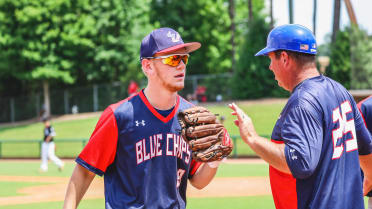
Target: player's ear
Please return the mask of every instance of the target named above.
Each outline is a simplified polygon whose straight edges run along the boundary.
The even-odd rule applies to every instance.
[[[289,54],[285,51],[282,51],[280,55],[281,61],[283,65],[284,66],[288,66],[289,64],[290,58]]]
[[[142,66],[142,70],[143,72],[146,76],[150,74],[151,74],[151,72],[153,68],[152,62],[148,59],[142,59],[141,62]]]

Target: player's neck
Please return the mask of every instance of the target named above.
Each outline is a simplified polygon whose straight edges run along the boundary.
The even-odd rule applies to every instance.
[[[176,104],[177,98],[177,92],[171,92],[165,89],[153,88],[149,85],[144,89],[144,93],[147,99],[154,108],[161,110],[166,110],[170,109]]]
[[[300,73],[294,74],[296,75],[294,79],[292,80],[294,81],[292,87],[291,92],[298,84],[307,79],[319,76],[320,74],[317,69],[316,67],[311,67],[309,68],[299,69],[295,69]]]

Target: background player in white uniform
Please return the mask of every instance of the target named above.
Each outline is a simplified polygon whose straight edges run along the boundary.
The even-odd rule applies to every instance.
[[[58,167],[58,168],[61,172],[62,168],[63,170],[64,164],[55,154],[55,144],[52,138],[56,136],[56,133],[53,127],[52,127],[48,118],[44,118],[43,121],[45,127],[44,128],[44,138],[41,147],[41,158],[42,162],[40,168],[41,172],[46,172],[48,169],[48,159],[52,160]]]

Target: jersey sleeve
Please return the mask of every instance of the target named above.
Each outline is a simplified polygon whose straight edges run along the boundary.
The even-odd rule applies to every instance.
[[[310,176],[314,172],[319,161],[320,156],[322,147],[323,133],[322,124],[320,123],[319,116],[317,117],[314,113],[307,110],[302,107],[296,106],[291,109],[288,114],[283,124],[282,133],[282,138],[285,144],[285,155],[288,166],[293,176],[300,179],[306,178]]]
[[[101,176],[104,174],[108,166],[114,161],[116,153],[118,136],[118,131],[116,119],[111,107],[108,107],[102,114],[92,134],[88,143],[84,148],[76,160],[77,163],[89,170]]]
[[[360,155],[366,155],[372,153],[372,135],[367,128],[367,124],[365,122],[363,115],[363,111],[361,105],[358,105],[357,111],[355,111],[355,116],[354,118],[355,122],[356,134],[358,146],[358,151]]]

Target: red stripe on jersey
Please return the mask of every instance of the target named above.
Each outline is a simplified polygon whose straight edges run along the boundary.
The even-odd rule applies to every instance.
[[[372,97],[372,95],[364,99],[357,104],[358,109],[362,117],[364,123],[366,127],[368,127],[366,123],[366,122],[365,118],[361,109],[362,104],[367,100]]]
[[[271,166],[269,168],[270,180],[271,188],[274,201],[276,209],[297,209],[297,199],[296,184],[296,180],[292,175],[284,173],[278,170]]]
[[[271,139],[272,142],[279,144],[283,144],[285,142],[283,141]]]
[[[189,173],[190,177],[192,177],[201,165],[202,163],[203,162],[198,162],[194,160],[192,160],[190,167]]]
[[[155,116],[160,120],[165,123],[166,123],[172,119],[177,111],[179,106],[180,97],[177,94],[177,99],[175,107],[171,113],[166,117],[165,117],[158,113],[155,109],[150,103],[147,99],[145,95],[144,96],[143,91],[140,91],[139,94],[140,97],[146,106],[154,115]]]
[[[91,166],[105,172],[108,166],[114,161],[116,153],[118,136],[118,131],[116,119],[114,115],[112,107],[110,106],[103,112],[96,126],[94,131],[91,136],[89,141],[80,154],[79,157]]]
[[[278,170],[271,166],[269,166],[269,171],[271,188],[274,201],[276,209],[297,209],[297,200],[296,183],[296,179],[290,174],[285,173]],[[271,139],[272,142],[279,144],[283,144],[285,142],[283,141]]]

